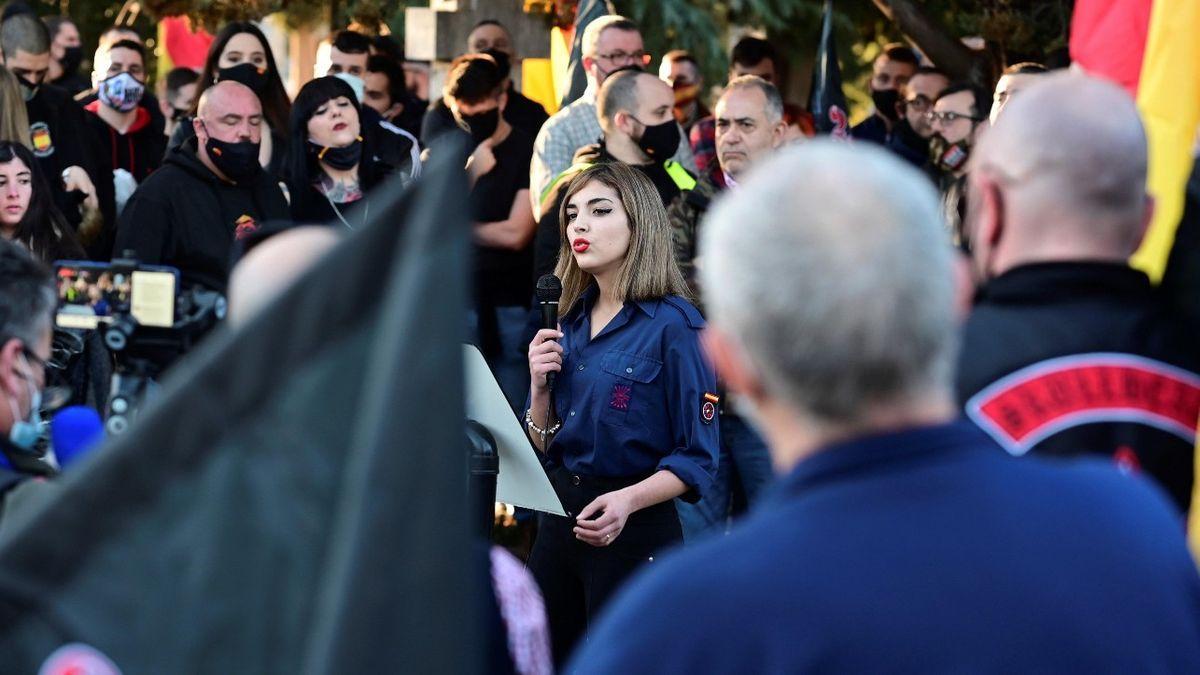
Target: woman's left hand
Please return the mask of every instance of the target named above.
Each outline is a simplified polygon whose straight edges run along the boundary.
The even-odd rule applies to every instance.
[[[595,547],[602,547],[611,544],[621,533],[629,516],[636,510],[629,495],[624,491],[620,490],[601,495],[585,507],[576,519],[576,526],[574,532],[577,538]]]

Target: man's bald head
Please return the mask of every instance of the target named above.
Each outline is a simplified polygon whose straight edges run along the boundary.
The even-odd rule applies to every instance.
[[[321,258],[342,240],[335,229],[323,226],[304,226],[289,229],[273,236],[259,244],[243,257],[232,270],[229,287],[228,319],[232,325],[242,325],[287,289]]]
[[[1081,74],[1064,72],[1043,76],[1006,107],[1005,113],[980,141],[972,159],[970,220],[973,242],[985,257],[994,254],[1009,261],[997,266],[1004,268],[1032,259],[1124,259],[1138,246],[1149,218],[1149,201],[1145,191],[1147,164],[1147,140],[1134,101],[1117,85]],[[992,240],[1007,239],[1004,251]]]
[[[258,98],[250,88],[238,82],[227,80],[217,83],[205,90],[198,103],[194,129],[202,149],[210,136],[219,140],[232,143],[247,141],[257,143],[261,141],[262,107]]]
[[[261,102],[250,88],[239,82],[229,80],[225,80],[215,84],[204,91],[197,108],[199,117],[208,119],[218,117],[230,111],[247,116],[256,112],[261,114]]]

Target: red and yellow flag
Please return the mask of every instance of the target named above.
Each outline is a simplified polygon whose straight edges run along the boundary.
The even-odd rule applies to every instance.
[[[1157,204],[1154,219],[1142,244],[1131,260],[1132,265],[1146,272],[1156,283],[1162,279],[1182,213],[1186,186],[1192,168],[1200,118],[1200,18],[1200,3],[1195,0],[1077,0],[1072,22],[1071,51],[1073,60],[1090,73],[1108,77],[1125,86],[1136,98],[1149,141],[1148,190]],[[1200,560],[1200,492],[1194,489],[1188,536],[1194,553]],[[1200,447],[1196,466],[1200,469]],[[1200,487],[1200,475],[1193,484]]]

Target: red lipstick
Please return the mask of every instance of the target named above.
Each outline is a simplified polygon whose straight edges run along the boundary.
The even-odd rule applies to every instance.
[[[582,253],[588,250],[590,243],[586,238],[576,238],[572,243],[573,250],[577,253]]]

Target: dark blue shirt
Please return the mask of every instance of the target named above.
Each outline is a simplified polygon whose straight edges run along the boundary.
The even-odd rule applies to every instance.
[[[850,133],[855,140],[866,141],[882,145],[886,145],[889,138],[889,134],[887,124],[879,114],[872,114],[868,118],[851,128]]]
[[[1186,548],[1182,525],[1165,497],[1144,480],[1093,462],[1069,464],[1009,456],[973,425],[963,422],[864,438],[832,446],[801,462],[747,520],[726,537],[712,538],[650,564],[610,604],[567,672],[576,673],[949,673],[1200,673],[1200,578]]]
[[[598,292],[593,284],[562,322],[563,369],[555,387],[555,406],[562,425],[546,453],[549,463],[582,475],[610,478],[644,476],[659,470],[669,470],[690,488],[685,498],[695,499],[708,489],[715,475],[719,440],[716,415],[706,414],[706,395],[716,392],[716,376],[702,355],[698,331],[705,325],[699,311],[684,299],[672,295],[660,300],[627,302],[606,327],[592,340],[590,314]]]

